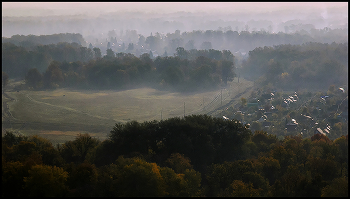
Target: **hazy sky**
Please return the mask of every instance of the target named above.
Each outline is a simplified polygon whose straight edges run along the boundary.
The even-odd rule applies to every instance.
[[[85,14],[89,13],[93,14],[97,14],[109,12],[116,12],[139,11],[157,13],[164,13],[180,11],[191,12],[201,11],[206,12],[230,13],[235,12],[268,12],[276,10],[293,9],[301,10],[310,9],[327,9],[333,7],[342,7],[347,9],[349,3],[345,2],[261,2],[263,3],[257,2],[2,2],[2,16],[25,16],[50,15],[73,14]]]

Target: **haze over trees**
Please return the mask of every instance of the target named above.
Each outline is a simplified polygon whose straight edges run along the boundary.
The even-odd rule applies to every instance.
[[[26,47],[15,45],[11,43],[3,43],[3,56],[2,63],[4,72],[12,78],[24,78],[32,68],[37,68],[44,78],[43,86],[49,88],[53,86],[49,83],[51,77],[53,82],[61,87],[74,86],[89,88],[98,88],[121,89],[130,88],[143,84],[150,85],[159,89],[170,88],[181,91],[188,85],[194,86],[188,89],[192,90],[198,87],[207,88],[218,88],[219,85],[224,86],[236,76],[238,69],[244,78],[257,81],[264,85],[271,84],[280,88],[289,89],[296,89],[308,87],[318,88],[327,87],[331,84],[345,85],[348,80],[347,75],[348,54],[347,43],[325,43],[307,42],[300,45],[287,44],[270,47],[259,47],[249,52],[247,59],[242,60],[240,55],[235,56],[228,50],[221,51],[212,49],[204,50],[191,49],[187,50],[183,47],[177,47],[173,56],[159,56],[155,57],[149,53],[144,53],[138,57],[131,53],[115,52],[111,49],[107,49],[106,55],[102,57],[100,49],[95,47],[93,49],[84,47],[76,43],[61,43],[45,45],[32,44]],[[53,71],[52,65],[56,65],[56,72],[50,75]],[[41,82],[39,76],[37,82]],[[28,86],[32,86],[29,82]]]
[[[203,89],[211,89],[217,88],[222,85],[224,86],[235,77],[234,66],[234,57],[231,52],[226,50],[220,51],[212,49],[206,50],[186,50],[182,47],[178,47],[174,56],[157,57],[152,59],[150,54],[145,53],[138,57],[130,53],[115,53],[112,49],[107,49],[107,54],[101,58],[101,54],[98,48],[93,49],[80,46],[76,43],[62,43],[46,45],[32,45],[30,50],[24,47],[15,45],[11,43],[5,43],[3,46],[3,57],[2,61],[3,67],[3,71],[10,75],[11,78],[21,78],[25,77],[27,86],[37,89],[41,88],[76,87],[91,89],[97,88],[118,89],[133,88],[142,84],[151,86],[161,89],[173,89],[181,91],[193,91]],[[46,69],[42,62],[50,63]],[[15,54],[18,59],[12,59]],[[46,58],[44,60],[38,59],[38,57]],[[24,63],[25,60],[34,60]],[[43,67],[39,66],[40,62]]]
[[[62,39],[56,36],[60,33],[72,33],[82,35],[84,40],[75,36],[64,42],[76,42],[85,47],[91,46],[100,48],[103,55],[109,47],[115,52],[133,53],[137,56],[150,51],[157,51],[157,55],[162,55],[166,52],[169,56],[175,53],[177,47],[183,46],[186,50],[195,49],[204,49],[229,50],[233,53],[238,52],[247,53],[257,47],[287,44],[297,45],[305,42],[338,43],[346,42],[348,37],[347,16],[342,16],[343,10],[329,9],[320,11],[316,9],[308,12],[299,11],[289,12],[279,10],[268,13],[263,12],[251,14],[231,12],[230,14],[224,14],[181,12],[176,12],[169,14],[159,14],[139,12],[131,12],[107,13],[101,14],[97,17],[88,14],[72,16],[42,16],[23,17],[3,16],[3,43],[15,39],[24,45],[37,40],[36,35],[52,35],[50,41],[57,43]],[[30,41],[23,41],[23,35],[30,35]],[[40,43],[47,44],[47,40]]]
[[[170,5],[172,3],[162,3],[169,5],[166,9],[160,9],[156,11],[149,11],[158,7],[155,2],[151,3],[144,3],[140,2],[130,9],[116,3],[108,5],[99,4],[95,5],[84,5],[74,8],[77,5],[67,6],[71,9],[63,9],[59,10],[60,5],[51,8],[34,11],[30,9],[12,11],[8,9],[4,9],[2,22],[3,26],[3,37],[10,37],[17,34],[24,35],[39,35],[43,34],[48,35],[59,33],[72,32],[79,33],[85,37],[89,43],[97,39],[102,43],[107,39],[128,36],[131,40],[135,38],[135,34],[130,34],[132,30],[137,30],[137,34],[144,35],[146,38],[151,32],[168,33],[172,33],[178,30],[182,32],[190,32],[194,30],[218,30],[225,31],[230,30],[239,32],[244,31],[265,31],[271,33],[276,32],[293,33],[297,31],[303,31],[309,32],[313,29],[322,29],[326,27],[333,29],[347,29],[347,7],[343,5],[312,5],[307,5],[303,6],[297,5],[290,6],[281,4],[282,8],[277,9],[271,5],[264,5],[251,3],[247,3],[248,8],[238,4],[226,2],[226,6],[224,2],[206,3],[204,2],[199,5],[183,5],[179,10],[179,5]],[[123,39],[126,46],[131,42]]]
[[[271,84],[280,88],[297,90],[303,88],[327,88],[330,84],[342,85],[346,85],[348,81],[348,43],[338,43],[325,44],[311,42],[313,43],[305,43],[301,45],[280,45],[272,47],[260,47],[249,52],[249,57],[242,65],[241,73],[245,78],[252,79],[258,79],[257,81],[264,85]]]

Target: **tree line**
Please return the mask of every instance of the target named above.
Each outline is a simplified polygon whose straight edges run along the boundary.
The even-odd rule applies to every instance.
[[[110,133],[108,139],[101,141],[86,134],[79,134],[75,139],[54,147],[51,142],[39,136],[18,136],[11,132],[7,132],[2,139],[2,176],[3,187],[2,196],[6,197],[11,196],[106,196],[110,197],[121,196],[204,196],[309,196],[313,197],[326,196],[330,197],[339,196],[348,196],[348,136],[342,136],[332,141],[325,136],[316,134],[310,138],[303,138],[299,136],[287,136],[280,141],[275,136],[262,131],[251,132],[248,127],[235,120],[226,120],[205,115],[192,115],[181,118],[170,118],[166,120],[145,122],[141,123],[133,121],[122,124],[116,124]]]
[[[287,89],[293,89],[297,90],[303,88],[327,88],[333,84],[342,86],[347,84],[348,77],[347,73],[348,57],[348,43],[333,43],[329,44],[325,43],[305,43],[301,45],[280,45],[272,47],[260,47],[250,51],[248,59],[243,61],[241,72],[246,78],[257,81],[259,85],[270,85],[278,88]]]
[[[235,77],[234,68],[234,57],[230,51],[225,50],[221,51],[215,50],[199,50],[193,49],[188,51],[180,46],[174,56],[158,57],[152,60],[149,53],[142,54],[139,58],[129,53],[115,53],[110,49],[107,50],[106,55],[102,57],[100,49],[96,48],[91,49],[79,46],[75,43],[70,44],[66,43],[38,46],[36,51],[26,51],[23,47],[19,47],[10,43],[6,43],[3,47],[3,70],[10,77],[24,77],[27,87],[34,89],[48,89],[62,87],[72,87],[88,89],[127,89],[145,85],[161,89],[172,90],[184,92],[205,89],[214,89],[225,85]],[[43,56],[47,58],[46,63],[51,61],[46,69],[36,66],[37,62],[45,62],[39,58]],[[38,59],[34,59],[38,55]],[[25,61],[29,59],[29,63]]]
[[[136,30],[127,30],[125,34],[115,32],[115,30],[108,31],[106,35],[106,43],[104,40],[99,42],[89,41],[94,46],[105,50],[107,43],[114,44],[113,50],[120,52],[132,53],[137,56],[146,49],[150,49],[157,52],[159,55],[163,55],[164,53],[171,54],[175,53],[177,47],[183,47],[187,50],[196,49],[208,49],[229,50],[234,53],[246,53],[258,47],[280,45],[284,44],[299,45],[309,42],[331,43],[334,42],[340,43],[347,42],[347,29],[329,29],[331,28],[317,29],[314,28],[309,31],[301,30],[291,33],[276,32],[278,33],[268,32],[263,30],[259,31],[249,31],[249,29],[240,31],[234,30],[197,30],[180,32],[180,29],[173,32],[163,33],[156,32],[148,36],[146,35],[138,34]]]
[[[236,76],[234,69],[237,64],[237,60],[229,50],[220,50],[209,49],[201,50],[193,49],[189,50],[180,42],[177,46],[173,56],[164,55],[160,56],[153,56],[151,51],[142,54],[138,57],[130,52],[114,52],[110,46],[103,57],[100,49],[91,45],[87,48],[75,43],[62,43],[43,45],[34,45],[30,47],[18,46],[12,43],[2,43],[2,65],[3,71],[11,78],[19,78],[30,77],[32,73],[37,73],[31,76],[40,78],[32,81],[42,82],[41,86],[29,83],[29,86],[38,88],[43,86],[47,88],[61,86],[77,86],[83,88],[96,88],[121,89],[130,88],[144,84],[163,89],[188,90],[195,90],[206,87],[213,88],[225,85]],[[348,43],[318,43],[313,42],[300,45],[287,44],[270,47],[259,47],[249,52],[247,59],[242,61],[239,67],[240,72],[246,78],[256,82],[260,85],[270,85],[286,89],[298,89],[307,86],[311,88],[322,88],[333,84],[338,85],[345,85],[347,81]],[[54,69],[57,77],[50,80],[50,75]],[[148,39],[141,45],[151,44],[154,39]],[[47,72],[46,81],[41,81],[44,77]],[[168,40],[173,36],[167,35]],[[38,73],[41,73],[42,79]]]
[[[43,45],[56,44],[62,42],[70,43],[75,42],[91,49],[95,47],[100,49],[104,52],[110,48],[116,52],[131,53],[138,57],[149,50],[156,51],[160,56],[173,55],[178,47],[182,47],[187,50],[195,49],[206,50],[212,49],[223,50],[229,50],[234,53],[238,51],[242,53],[247,52],[259,47],[279,45],[284,44],[299,45],[310,42],[330,43],[334,42],[339,43],[347,42],[347,29],[333,29],[329,28],[319,29],[312,29],[307,31],[303,29],[292,33],[285,33],[281,32],[275,33],[263,30],[257,31],[249,31],[249,27],[248,29],[240,31],[228,29],[210,30],[197,30],[181,32],[177,30],[173,32],[163,33],[156,32],[148,36],[140,34],[135,30],[130,30],[122,31],[118,34],[115,30],[106,31],[106,38],[93,39],[89,35],[89,41],[85,41],[81,34],[68,33],[64,33],[49,35],[42,35],[38,36],[34,35],[14,35],[10,38],[2,38],[2,43],[9,42],[24,47],[32,47],[39,44]]]
[[[19,78],[21,79],[25,76],[29,69],[34,68],[38,69],[40,72],[44,72],[52,61],[57,61],[61,62],[65,61],[70,62],[78,62],[76,61],[86,62],[94,58],[94,56],[98,56],[98,53],[97,53],[91,49],[86,48],[75,42],[71,43],[61,42],[56,44],[40,45],[34,45],[29,48],[21,46],[16,45],[12,43],[2,43],[2,70],[8,74],[10,78]]]
[[[38,45],[44,45],[55,44],[63,42],[72,43],[79,43],[77,44],[82,45],[86,42],[85,41],[82,35],[78,33],[58,33],[60,34],[44,35],[14,35],[9,38],[5,37],[2,37],[2,43],[12,43],[18,46],[27,47],[29,48]]]

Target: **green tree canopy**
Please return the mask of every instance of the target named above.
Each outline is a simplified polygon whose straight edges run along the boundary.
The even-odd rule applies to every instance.
[[[43,76],[42,75],[38,70],[37,68],[33,68],[29,70],[26,75],[25,78],[26,85],[30,87],[36,88],[40,87],[40,83],[42,83]]]
[[[61,196],[65,196],[68,190],[65,184],[68,177],[68,173],[59,167],[44,165],[34,165],[29,171],[28,177],[24,177],[25,189],[29,192],[28,196],[35,197],[46,197]]]

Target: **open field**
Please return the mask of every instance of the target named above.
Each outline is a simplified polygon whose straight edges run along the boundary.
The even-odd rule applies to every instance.
[[[181,117],[185,115],[196,114],[209,114],[214,112],[218,108],[228,104],[235,100],[239,100],[243,93],[247,95],[249,89],[253,86],[253,82],[240,79],[240,84],[235,81],[230,83],[226,89],[220,89],[215,91],[190,94],[173,93],[147,88],[143,88],[121,91],[102,90],[98,91],[62,89],[58,89],[49,91],[28,91],[26,90],[6,92],[5,96],[3,95],[3,115],[2,119],[3,129],[11,129],[19,132],[25,135],[31,135],[36,134],[49,139],[54,143],[62,143],[68,140],[73,140],[78,133],[88,133],[92,136],[104,139],[107,137],[109,132],[117,122],[124,122],[135,120],[141,122],[146,121],[166,119],[172,117]]]

